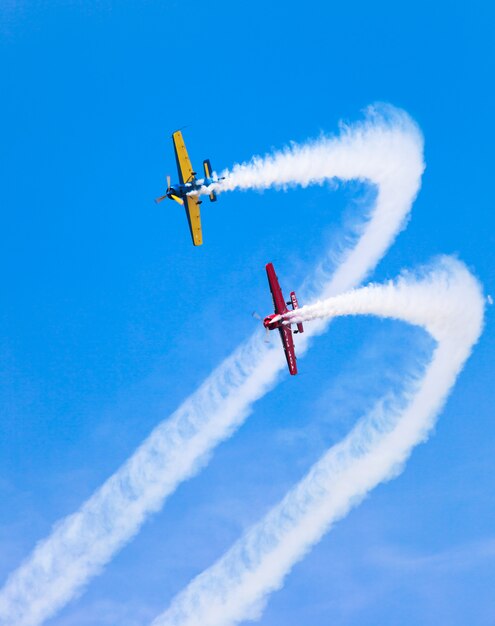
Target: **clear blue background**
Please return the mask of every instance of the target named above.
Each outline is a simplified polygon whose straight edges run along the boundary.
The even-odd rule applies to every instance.
[[[299,284],[339,227],[345,207],[362,191],[355,185],[332,190],[225,194],[216,205],[203,204],[204,247],[193,249],[182,211],[173,203],[152,203],[164,191],[166,174],[175,172],[170,133],[181,126],[194,164],[209,156],[216,170],[288,143],[336,131],[338,120],[359,120],[364,106],[382,100],[408,110],[425,133],[427,170],[410,222],[373,275],[379,281],[442,253],[458,254],[494,294],[493,132],[494,10],[488,1],[271,2],[3,1],[0,8],[1,242],[0,428],[0,575],[4,580],[59,518],[74,511],[133,451],[155,424],[167,416],[256,325],[249,313],[270,309],[263,264],[272,259],[286,289]],[[330,533],[290,575],[283,590],[273,594],[261,625],[494,625],[495,560],[495,430],[493,409],[494,349],[493,310],[488,307],[485,333],[457,383],[430,443],[417,449],[401,477],[380,487]],[[404,325],[371,320],[339,320],[300,363],[301,376],[285,380],[257,405],[247,424],[216,452],[207,469],[180,489],[80,597],[48,623],[52,626],[138,626],[152,619],[192,577],[214,562],[250,524],[259,519],[334,441],[338,441],[395,371],[408,371],[418,334]]]

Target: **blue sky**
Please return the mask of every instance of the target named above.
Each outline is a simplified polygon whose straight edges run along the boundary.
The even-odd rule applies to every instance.
[[[193,163],[209,157],[217,170],[288,143],[336,131],[339,120],[359,120],[363,107],[380,100],[406,109],[424,132],[426,171],[410,222],[372,276],[383,281],[440,253],[457,254],[479,277],[488,293],[494,293],[494,225],[491,177],[494,50],[490,30],[494,15],[487,3],[414,2],[400,8],[395,2],[301,3],[196,3],[162,2],[5,2],[0,10],[2,169],[0,400],[2,407],[0,463],[0,576],[4,579],[61,517],[72,512],[120,465],[159,421],[167,416],[255,326],[250,311],[270,309],[263,264],[274,261],[284,286],[297,285],[339,228],[344,210],[363,190],[357,185],[299,191],[225,194],[216,205],[203,204],[204,247],[193,250],[181,210],[171,203],[153,205],[174,165],[169,135],[182,125]],[[495,573],[493,415],[493,310],[487,309],[485,333],[462,374],[428,444],[417,448],[401,477],[378,488],[295,567],[282,590],[272,595],[261,625],[339,624],[494,624],[491,582]],[[327,448],[347,431],[371,397],[386,386],[378,371],[353,386],[356,372],[372,372],[381,364],[405,370],[418,332],[398,323],[351,319],[338,321],[300,363],[301,376],[283,382],[260,402],[245,425],[216,451],[207,468],[180,489],[80,597],[47,623],[54,626],[146,625],[194,575],[206,568],[275,503]],[[343,396],[354,399],[345,411],[339,410]]]

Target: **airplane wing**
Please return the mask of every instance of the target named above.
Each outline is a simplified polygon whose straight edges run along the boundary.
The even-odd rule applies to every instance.
[[[273,263],[266,264],[266,270],[271,293],[274,305],[275,313],[280,314],[286,313],[288,311],[274,268]]]
[[[285,326],[279,328],[279,330],[285,354],[290,374],[295,376],[297,373],[297,367],[295,351],[293,339],[292,332],[289,327]]]
[[[196,246],[203,245],[200,212],[199,196],[184,196],[184,204],[188,221],[193,243]]]
[[[181,184],[187,183],[190,180],[194,173],[184,142],[181,131],[177,131],[172,134],[177,167]]]

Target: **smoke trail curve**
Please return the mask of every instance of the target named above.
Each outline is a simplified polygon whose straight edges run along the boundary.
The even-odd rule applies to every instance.
[[[232,626],[244,620],[259,617],[269,593],[281,587],[288,572],[337,520],[343,517],[378,484],[398,474],[413,448],[426,438],[457,376],[481,332],[484,303],[479,284],[460,262],[444,256],[433,269],[419,277],[405,275],[396,282],[369,286],[302,309],[290,318],[301,321],[346,315],[373,315],[401,320],[423,327],[438,342],[423,378],[413,380],[394,402],[380,403],[354,427],[345,439],[329,449],[302,480],[257,524],[249,530],[221,559],[191,582],[189,586],[173,600],[170,608],[152,622],[152,626]]]
[[[160,508],[179,483],[197,472],[216,445],[230,436],[248,415],[253,403],[273,386],[286,365],[282,353],[262,343],[260,333],[256,334],[236,349],[172,415],[157,426],[131,457],[73,514],[58,522],[50,535],[39,543],[21,566],[10,575],[0,593],[0,626],[37,626],[81,592],[84,587],[139,530],[146,518]],[[339,137],[321,139],[233,167],[222,183],[224,191],[262,187],[319,184],[334,178],[345,180],[358,179],[376,185],[377,194],[364,223],[359,225],[356,241],[341,253],[340,263],[332,276],[320,275],[312,288],[320,298],[354,287],[370,272],[389,247],[404,224],[418,190],[424,166],[422,157],[423,143],[419,130],[405,113],[390,108],[380,113],[370,108],[365,122],[342,128]],[[300,354],[307,346],[307,341],[298,348]],[[324,327],[313,324],[313,332]]]

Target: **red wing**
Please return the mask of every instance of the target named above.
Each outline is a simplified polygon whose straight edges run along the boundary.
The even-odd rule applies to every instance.
[[[286,304],[272,263],[266,264],[266,271],[274,305],[275,313],[282,314],[288,312]]]
[[[295,351],[293,339],[292,332],[288,326],[280,326],[279,330],[288,366],[291,375],[297,375],[297,367]]]

